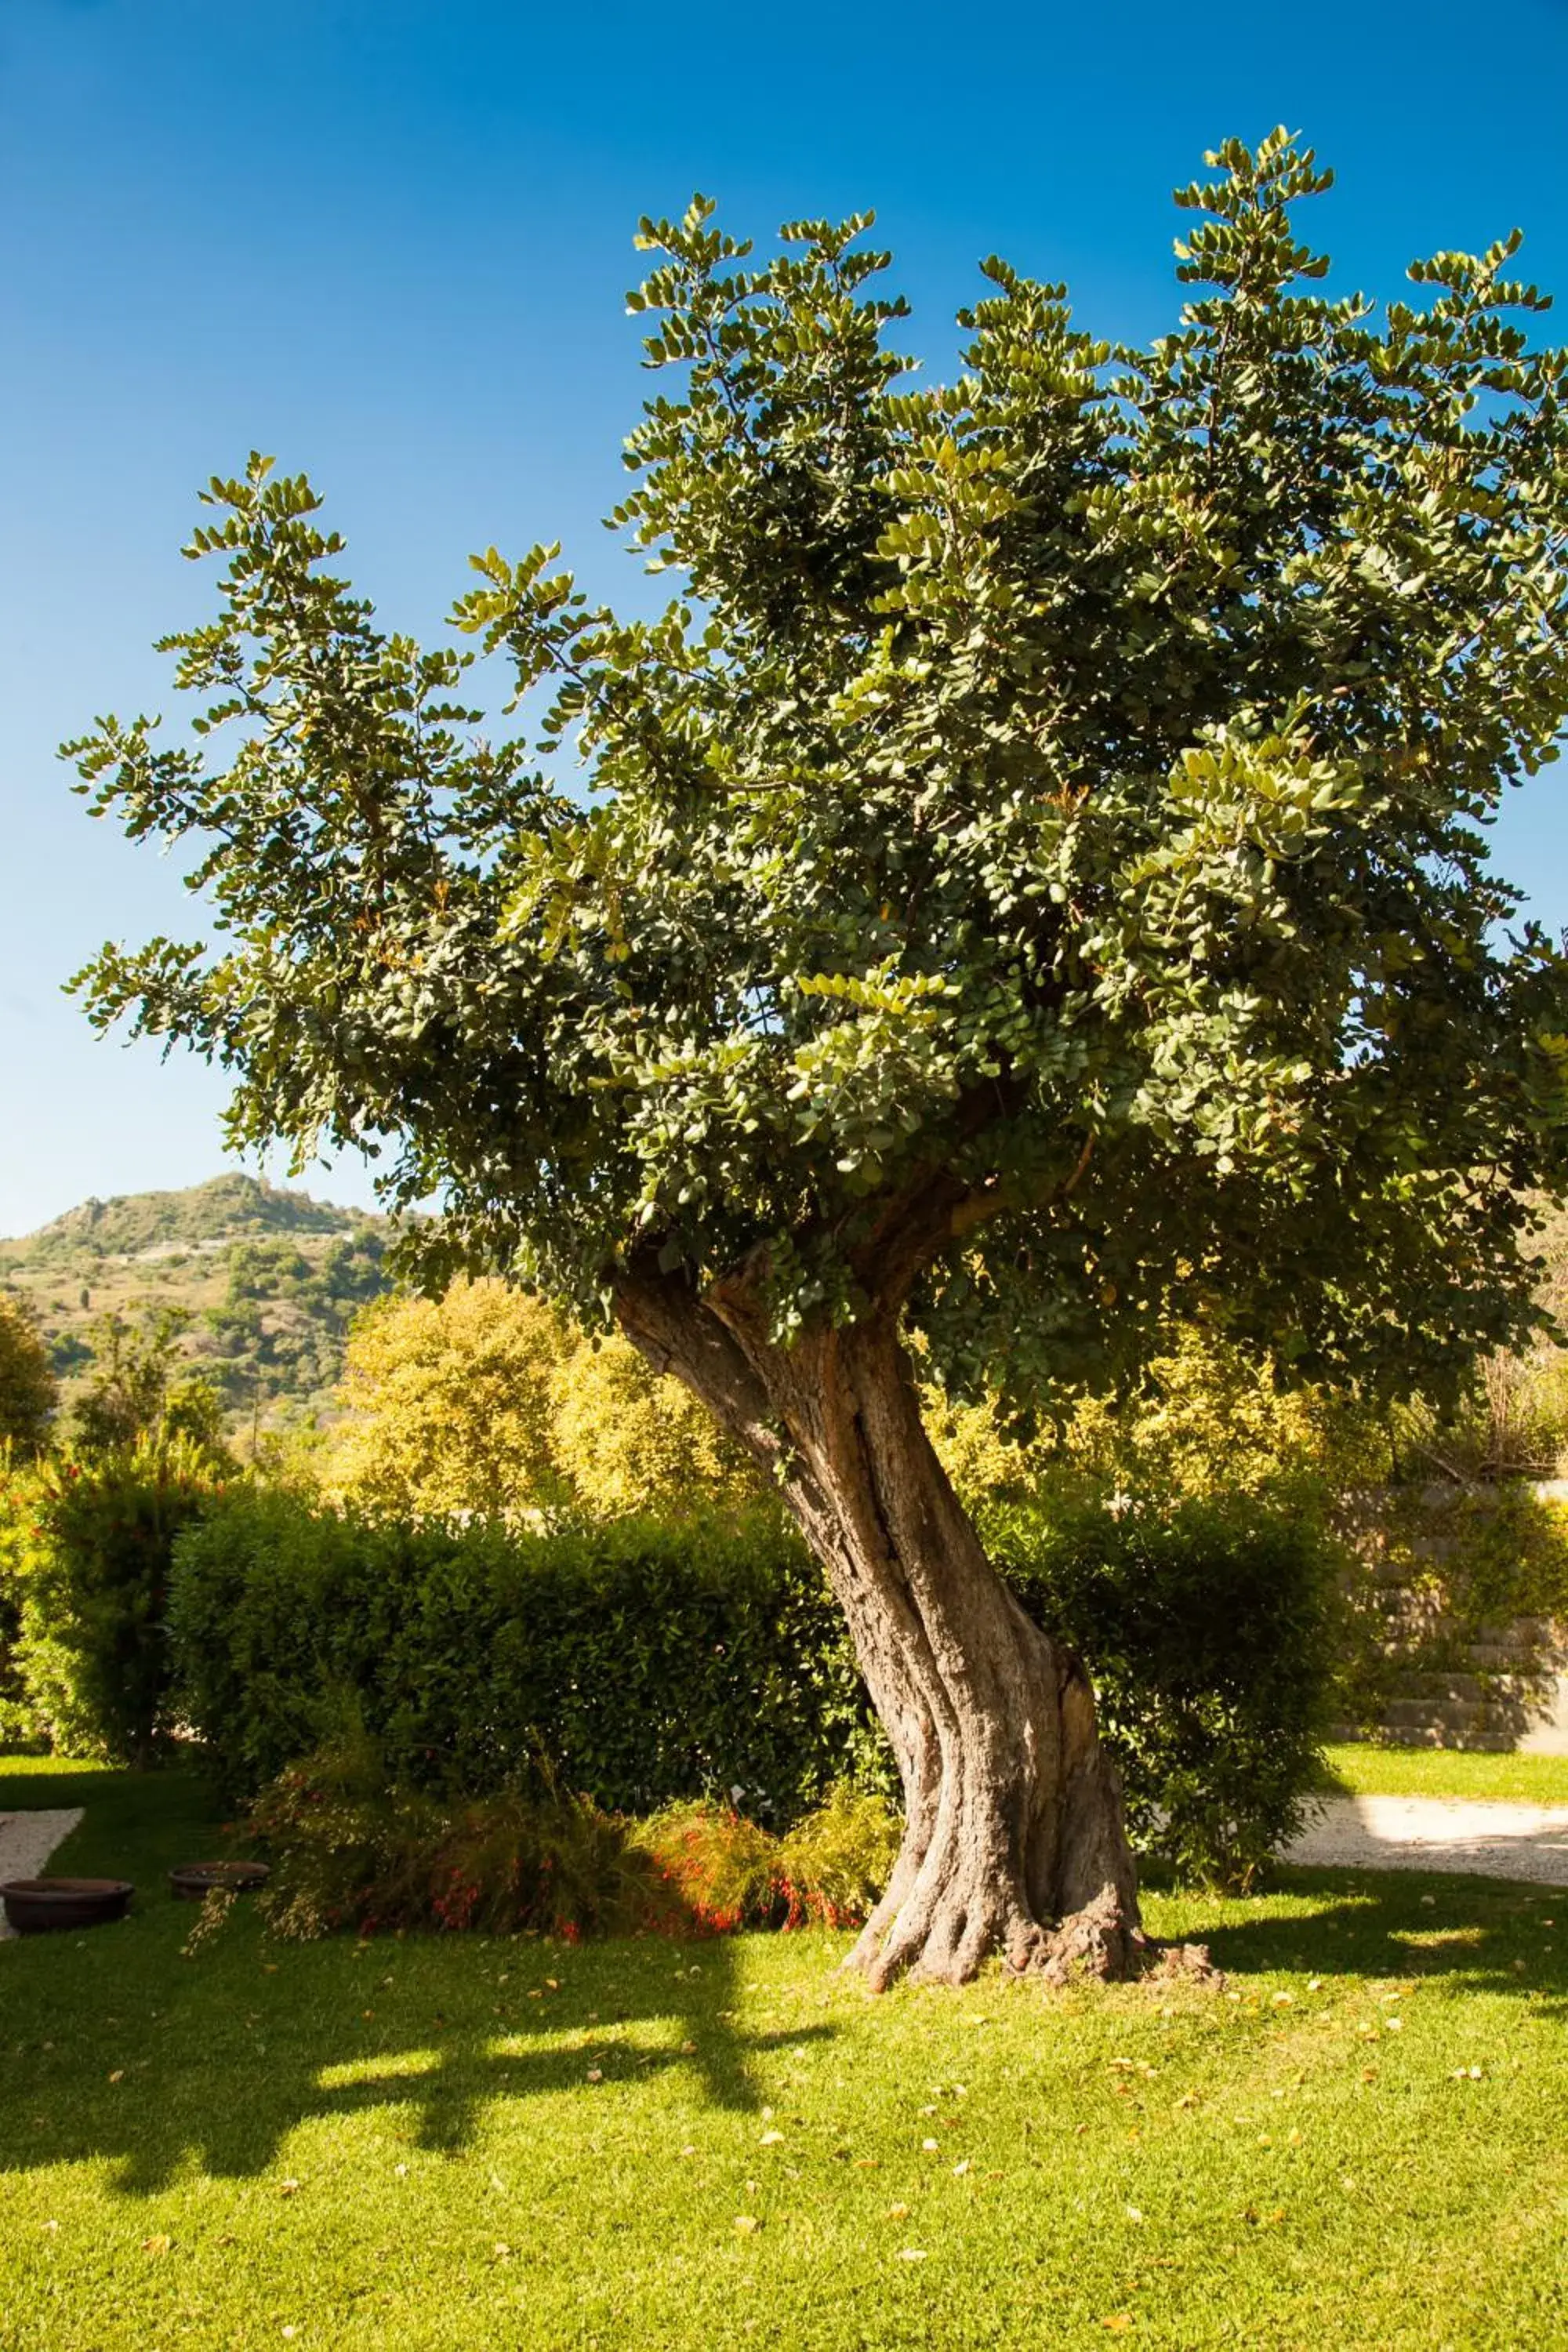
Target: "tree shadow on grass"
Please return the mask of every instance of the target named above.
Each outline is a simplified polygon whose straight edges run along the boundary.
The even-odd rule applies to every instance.
[[[0,2124],[0,2169],[109,2158],[121,2191],[152,2194],[193,2165],[213,2178],[260,2177],[277,2167],[284,2140],[301,2124],[384,2112],[386,2135],[417,2150],[460,2159],[476,2145],[498,2107],[567,2093],[614,2101],[642,2083],[686,2077],[692,2107],[747,2112],[758,2104],[749,2065],[754,2054],[832,2033],[830,2023],[749,2034],[735,2024],[738,1952],[724,1939],[695,1947],[649,1938],[581,1947],[462,1937],[287,1946],[265,1940],[247,1920],[188,1962],[179,1957],[179,1928],[146,1916],[83,1938],[37,1937],[1,1954],[7,2041]],[[156,1937],[162,1967],[116,1965],[115,1942],[135,1928]],[[72,1944],[57,1960],[44,1947]]]
[[[1215,1965],[1235,1979],[1272,1972],[1413,1979],[1439,1976],[1470,1989],[1544,1998],[1555,2011],[1568,2011],[1568,1888],[1475,1876],[1399,1870],[1359,1871],[1281,1868],[1270,1881],[1269,1893],[1298,1899],[1289,1910],[1217,1898],[1206,1916],[1200,1897],[1184,1904],[1183,1936],[1208,1944]]]
[[[195,1783],[174,1785],[173,1776],[93,1775],[88,1819],[54,1860],[58,1871],[133,1876],[140,1891],[129,1919],[89,1933],[33,1937],[0,1946],[0,2170],[108,2158],[124,2193],[152,2194],[194,2167],[216,2178],[261,2177],[277,2168],[283,2142],[300,2124],[384,2112],[387,2138],[459,2160],[474,2147],[498,2106],[568,2093],[616,2098],[645,2081],[687,2081],[692,2107],[746,2112],[758,2104],[750,2062],[771,2048],[831,2035],[831,2022],[749,2033],[739,2025],[741,1950],[730,1937],[684,1941],[651,1937],[574,1946],[539,1937],[417,1936],[288,1943],[268,1937],[243,1898],[222,1930],[182,1956],[199,1913],[166,1893],[167,1868],[214,1850],[213,1807]],[[40,1778],[26,1788],[24,1804],[82,1801]],[[25,1787],[0,1780],[1,1811]]]

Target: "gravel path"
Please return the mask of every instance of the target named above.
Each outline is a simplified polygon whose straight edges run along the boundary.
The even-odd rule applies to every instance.
[[[83,1817],[81,1808],[0,1812],[0,1885],[14,1879],[40,1875],[51,1853],[78,1825]],[[16,1934],[6,1923],[0,1906],[0,1940]]]
[[[1402,1868],[1479,1874],[1523,1881],[1568,1885],[1568,1807],[1550,1808],[1516,1803],[1465,1801],[1417,1797],[1365,1796],[1331,1799],[1284,1855],[1289,1862],[1319,1867]]]

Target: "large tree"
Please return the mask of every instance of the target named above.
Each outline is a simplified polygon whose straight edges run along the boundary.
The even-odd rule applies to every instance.
[[[217,909],[216,943],[104,950],[86,978],[92,1016],[191,1044],[233,1073],[232,1141],[380,1149],[389,1206],[441,1199],[424,1244],[428,1278],[488,1267],[605,1315],[698,1394],[773,1477],[831,1578],[904,1779],[906,1841],[856,1957],[876,1984],[901,1969],[959,1980],[997,1948],[1021,1969],[1137,1964],[1136,1885],[1084,1664],[1026,1621],[991,1570],[921,1426],[915,1370],[1036,1410],[1137,1369],[1187,1311],[1268,1343],[1298,1372],[1431,1384],[1527,1328],[1532,1312],[1521,1191],[1559,1183],[1568,1045],[1563,964],[1490,866],[1484,830],[1506,789],[1549,761],[1568,699],[1568,357],[1531,341],[1541,298],[1504,276],[1518,242],[1417,264],[1408,304],[1329,298],[1295,213],[1330,177],[1282,133],[1211,157],[1215,179],[1183,191],[1184,309],[1146,351],[1100,343],[1074,324],[1063,292],[990,259],[951,384],[916,376],[863,219],[792,224],[765,260],[714,226],[709,202],[642,229],[648,362],[662,382],[626,447],[632,486],[614,520],[676,588],[658,618],[625,622],[587,604],[548,549],[484,555],[454,618],[479,647],[422,652],[336,577],[310,487],[260,460],[212,488],[190,552],[225,564],[217,616],[166,642],[205,712],[190,744],[110,718],[68,749],[100,812],[201,853],[192,881]],[[489,738],[463,673],[479,651],[510,660],[522,717]]]

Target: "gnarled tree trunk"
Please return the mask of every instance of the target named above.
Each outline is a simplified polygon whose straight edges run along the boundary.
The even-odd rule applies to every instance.
[[[787,1349],[770,1342],[755,1287],[742,1279],[717,1286],[700,1299],[682,1278],[628,1270],[616,1289],[621,1327],[657,1368],[681,1378],[776,1480],[843,1607],[862,1673],[902,1774],[907,1830],[890,1882],[849,1958],[879,1988],[904,1970],[920,1979],[963,1982],[993,1953],[1058,1979],[1080,1971],[1116,1978],[1134,1972],[1142,1958],[1135,1870],[1124,1831],[1118,1778],[1098,1738],[1090,1685],[1079,1659],[1032,1624],[992,1568],[929,1440],[894,1309],[884,1307],[847,1328],[810,1327]]]

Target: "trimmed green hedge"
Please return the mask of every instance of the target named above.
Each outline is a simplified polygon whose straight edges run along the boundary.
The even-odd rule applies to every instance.
[[[226,1497],[179,1539],[168,1607],[178,1713],[208,1744],[231,1794],[243,1799],[324,1739],[362,1731],[377,1744],[395,1781],[451,1796],[485,1793],[521,1778],[541,1759],[563,1784],[620,1811],[739,1790],[744,1810],[785,1828],[844,1779],[894,1792],[897,1780],[854,1666],[846,1628],[801,1541],[766,1513],[743,1527],[642,1522],[529,1534],[375,1520],[254,1491]],[[1102,1506],[1056,1502],[987,1513],[984,1530],[996,1561],[1030,1613],[1077,1646],[1095,1675],[1103,1727],[1123,1770],[1135,1842],[1165,1852],[1185,1874],[1243,1882],[1297,1823],[1314,1770],[1334,1649],[1331,1564],[1311,1521],[1282,1509],[1192,1504],[1113,1515]]]
[[[565,1784],[617,1811],[644,1811],[677,1798],[742,1790],[741,1802],[765,1820],[792,1821],[847,1770],[876,1779],[880,1748],[837,1613],[803,1546],[765,1517],[744,1528],[628,1520],[606,1527],[512,1535],[498,1525],[412,1525],[305,1506],[289,1495],[258,1492],[233,1498],[182,1540],[168,1608],[180,1712],[210,1747],[231,1793],[247,1797],[300,1756],[344,1729],[363,1729],[380,1748],[393,1780],[447,1793],[482,1793],[504,1785],[542,1758]]]
[[[1100,1502],[1040,1502],[982,1511],[981,1528],[992,1557],[1032,1616],[1073,1644],[1090,1666],[1101,1729],[1121,1769],[1130,1829],[1135,1847],[1160,1852],[1184,1875],[1244,1885],[1301,1824],[1331,1715],[1342,1621],[1335,1552],[1301,1501],[1267,1505],[1241,1497],[1234,1502],[1138,1503],[1116,1517]]]

